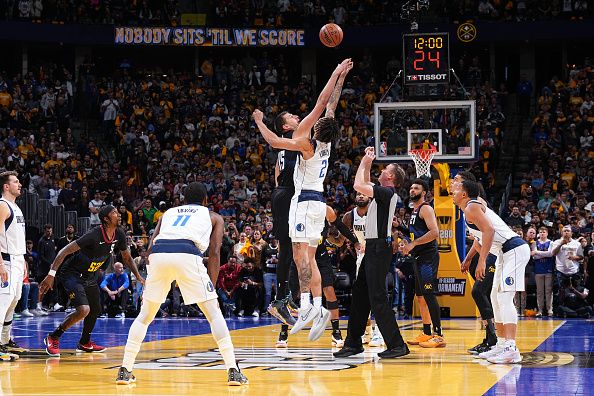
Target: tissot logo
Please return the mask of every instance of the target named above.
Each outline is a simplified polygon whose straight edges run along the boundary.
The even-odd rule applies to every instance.
[[[373,360],[373,354],[369,353],[338,360],[333,358],[331,349],[325,348],[292,348],[288,350],[279,350],[275,348],[263,348],[259,349],[245,348],[235,348],[235,354],[241,369],[258,368],[274,371],[333,371],[349,369]],[[217,349],[207,351],[187,354],[183,356],[157,359],[152,361],[135,364],[134,369],[165,370],[225,370],[225,366],[221,356]]]
[[[447,78],[447,74],[443,73],[441,74],[428,74],[408,75],[407,77],[408,81],[445,81]]]

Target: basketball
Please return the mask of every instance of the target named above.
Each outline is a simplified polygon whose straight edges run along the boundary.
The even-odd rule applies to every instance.
[[[328,47],[336,47],[342,42],[343,38],[343,32],[340,26],[334,23],[330,23],[323,26],[320,31],[319,36],[320,40],[322,44]]]

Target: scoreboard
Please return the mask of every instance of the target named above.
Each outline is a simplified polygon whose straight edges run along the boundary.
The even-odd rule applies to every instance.
[[[404,82],[407,85],[438,84],[444,84],[449,83],[450,75],[449,44],[449,33],[413,33],[403,35],[403,48]]]

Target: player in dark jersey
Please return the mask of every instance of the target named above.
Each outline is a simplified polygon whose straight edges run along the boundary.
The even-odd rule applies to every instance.
[[[473,247],[468,251],[467,255],[461,265],[461,273],[470,273],[475,281],[472,290],[472,296],[479,310],[486,332],[485,337],[481,343],[469,349],[468,352],[475,355],[488,351],[497,343],[497,338],[494,320],[494,314],[490,296],[493,283],[497,258],[495,255],[491,254],[487,257],[485,275],[483,279],[476,279],[475,273],[478,262],[480,252],[475,249],[473,243]],[[465,171],[461,171],[456,174],[451,183],[451,192],[454,188],[458,188],[461,183],[466,180],[476,181],[476,177],[471,172]],[[481,183],[479,185],[479,196],[478,200],[487,207],[491,207],[486,200],[486,195]]]
[[[293,259],[292,244],[289,235],[289,213],[291,201],[295,192],[293,176],[296,162],[300,151],[281,150],[278,154],[275,170],[275,177],[276,187],[272,194],[273,231],[279,242],[279,256],[277,266],[277,293],[275,301],[271,302],[267,311],[286,325],[295,325],[295,320],[289,309],[292,304],[288,287],[289,273]],[[334,114],[342,89],[343,82],[350,68],[339,76],[337,81],[331,77],[322,91],[312,112],[302,122],[298,116],[285,111],[280,113],[274,121],[274,129],[279,136],[288,139],[292,139],[302,136],[311,136],[311,115],[320,114],[324,106],[326,107],[325,116],[334,118]]]
[[[442,333],[440,315],[440,308],[435,293],[437,289],[437,280],[439,261],[439,256],[437,240],[439,232],[435,211],[425,199],[429,186],[427,182],[421,179],[415,179],[410,187],[409,198],[413,206],[409,227],[411,242],[403,246],[402,253],[412,255],[415,259],[414,269],[415,273],[415,292],[420,308],[423,325],[423,332],[413,339],[406,342],[412,345],[418,345],[427,348],[445,347],[446,343]],[[433,329],[430,328],[433,323]]]
[[[98,270],[105,267],[113,253],[121,252],[124,264],[129,267],[140,283],[144,284],[144,278],[140,275],[127,246],[125,233],[122,228],[118,227],[120,215],[115,207],[109,205],[103,207],[98,214],[102,224],[98,227],[94,227],[81,237],[65,246],[57,255],[46,278],[42,281],[39,287],[39,302],[48,290],[53,289],[56,273],[60,269],[59,280],[76,309],[66,317],[58,327],[44,339],[47,353],[51,356],[60,356],[59,339],[65,331],[80,321],[85,320],[80,340],[77,346],[77,352],[101,352],[107,348],[98,345],[91,341],[91,334],[97,318],[101,313],[100,291],[98,284]],[[68,255],[73,255],[61,266],[64,260]]]

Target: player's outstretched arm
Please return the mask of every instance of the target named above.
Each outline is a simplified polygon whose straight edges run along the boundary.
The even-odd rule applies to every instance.
[[[370,171],[372,163],[375,158],[375,155],[373,147],[367,147],[365,150],[365,155],[362,159],[358,169],[355,176],[354,189],[359,192],[373,198],[374,196],[373,188],[374,184],[369,181],[370,177]]]
[[[342,236],[346,237],[350,242],[354,244],[358,243],[358,239],[351,231],[341,220],[336,214],[333,208],[327,205],[326,208],[326,218],[329,223],[336,227]]]
[[[224,231],[224,220],[218,213],[209,212],[212,225],[212,230],[210,238],[207,269],[209,276],[213,285],[216,285],[220,268],[220,253]]]
[[[74,253],[80,250],[80,248],[76,240],[71,242],[59,251],[54,260],[51,266],[49,273],[39,285],[39,301],[42,301],[43,297],[47,291],[53,289],[56,272],[59,268],[63,262],[65,258]]]
[[[279,137],[266,126],[263,121],[263,114],[260,110],[256,109],[252,115],[259,130],[266,142],[276,149],[282,149],[301,152],[303,153],[308,152],[314,152],[308,137],[296,138],[293,134],[293,138],[290,139]]]
[[[346,64],[346,66],[341,73],[334,88],[331,96],[326,106],[325,117],[329,117],[334,118],[336,108],[341,95],[342,89],[343,84],[346,77],[349,72],[353,67],[353,62],[351,61]]]
[[[321,92],[313,109],[299,124],[297,128],[293,133],[293,138],[299,138],[304,137],[309,140],[312,127],[322,114],[331,96],[337,81],[347,64],[352,62],[349,58],[340,63],[336,68],[325,86]]]

